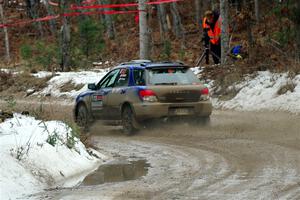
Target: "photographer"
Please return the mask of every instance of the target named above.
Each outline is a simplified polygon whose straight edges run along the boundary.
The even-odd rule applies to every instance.
[[[209,52],[210,50],[215,64],[219,64],[220,63],[221,51],[221,39],[220,41],[221,33],[221,21],[220,14],[216,11],[206,11],[202,26],[203,28],[203,36],[202,40],[206,49],[206,64],[209,64]]]

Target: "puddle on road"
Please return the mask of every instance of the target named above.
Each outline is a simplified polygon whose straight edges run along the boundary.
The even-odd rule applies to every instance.
[[[148,170],[150,166],[146,161],[147,160],[138,160],[136,161],[121,161],[113,162],[106,164],[102,165],[95,171],[90,174],[86,177],[85,178],[81,184],[81,185],[85,186],[92,185],[97,185],[110,182],[118,182],[130,180],[134,180],[147,174]]]

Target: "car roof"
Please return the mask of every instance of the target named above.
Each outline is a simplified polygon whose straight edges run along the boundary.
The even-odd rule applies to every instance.
[[[188,68],[190,67],[181,62],[173,62],[169,61],[157,62],[153,62],[150,60],[132,60],[132,61],[119,64],[116,68],[132,67],[133,68],[149,68],[172,67],[181,67]]]

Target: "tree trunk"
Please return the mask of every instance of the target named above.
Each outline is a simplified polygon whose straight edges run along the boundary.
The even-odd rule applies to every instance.
[[[55,20],[51,20],[49,21],[50,29],[50,30],[53,36],[55,36],[56,30],[56,24]],[[48,0],[44,0],[44,2],[47,12],[49,16],[54,15],[53,11],[51,7],[50,5],[49,7],[49,2]]]
[[[249,22],[247,22],[247,31],[248,43],[250,47],[253,47],[254,45],[254,43],[252,31],[252,26],[251,21]]]
[[[111,15],[104,15],[105,25],[108,37],[111,39],[114,39],[115,37],[115,28],[112,17]],[[108,4],[111,2],[108,0],[104,0],[104,2],[103,0],[104,4]],[[109,8],[104,8],[104,11],[108,11],[112,9]]]
[[[227,0],[221,0],[220,3],[220,13],[222,21],[221,30],[221,64],[226,64],[227,56],[228,51],[229,53],[229,31],[228,33],[229,28],[228,17],[228,13],[229,9],[228,2]]]
[[[254,1],[255,5],[255,12],[256,22],[259,23],[260,21],[260,15],[259,4],[259,0],[256,0]]]
[[[7,27],[5,27],[3,28],[4,32],[4,34],[5,40],[4,38],[5,44],[6,55],[5,58],[6,56],[6,61],[9,62],[10,62],[10,52],[9,41]],[[0,15],[2,23],[5,24],[6,22],[4,15],[3,10],[2,4],[0,4]]]
[[[201,16],[202,4],[201,6],[202,2],[203,1],[198,0],[195,0],[195,10],[196,14],[195,17],[196,23],[199,27],[199,29],[202,27],[200,22],[202,17]]]
[[[61,71],[70,71],[70,46],[71,38],[70,29],[67,17],[62,17],[62,23],[63,23],[61,31],[61,37],[62,35],[61,44],[61,51],[62,55],[61,59]],[[65,13],[67,6],[66,0],[61,0],[60,3],[61,8],[61,13]]]
[[[214,0],[210,0],[211,4],[210,6],[210,10],[214,10],[215,2]]]
[[[201,0],[201,3],[202,11],[206,12],[204,11],[208,10],[211,10],[212,9],[210,1],[212,0]],[[203,17],[203,16],[204,15],[200,16]]]
[[[300,2],[297,0],[295,0],[295,12],[294,10],[295,15],[294,20],[296,36],[296,62],[300,63]]]
[[[165,34],[168,32],[168,28],[166,15],[165,6],[163,4],[159,4],[158,7],[158,17],[160,29],[160,35],[162,40],[166,39],[165,38]]]
[[[100,20],[103,26],[104,25],[105,27],[105,18],[103,14],[101,14],[99,15],[100,19]],[[99,0],[97,1],[99,5],[103,5],[102,0]],[[102,7],[101,9],[96,9],[99,11],[103,11]]]
[[[147,15],[146,4],[145,4],[147,0],[139,0],[139,21],[140,43],[140,59],[150,59],[150,50],[149,32],[147,20]]]
[[[27,11],[29,15],[32,19],[34,19],[38,18],[37,7],[38,3],[34,0],[26,0],[27,7]],[[36,24],[39,31],[41,37],[43,37],[44,34],[43,29],[41,22],[37,22],[34,24]]]
[[[183,36],[183,30],[184,32],[183,26],[181,22],[181,18],[179,14],[179,12],[177,8],[177,4],[176,3],[172,3],[171,6],[171,12],[173,20],[173,30],[177,38],[182,38]]]

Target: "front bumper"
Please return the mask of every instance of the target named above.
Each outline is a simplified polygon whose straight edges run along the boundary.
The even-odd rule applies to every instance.
[[[134,104],[132,105],[137,119],[139,120],[143,120],[157,118],[165,117],[182,116],[193,116],[206,117],[211,115],[212,111],[212,104],[209,100],[207,101],[192,102],[184,103],[159,103],[161,102],[153,103],[140,103]],[[178,111],[182,111],[182,110],[186,112],[176,112]]]

